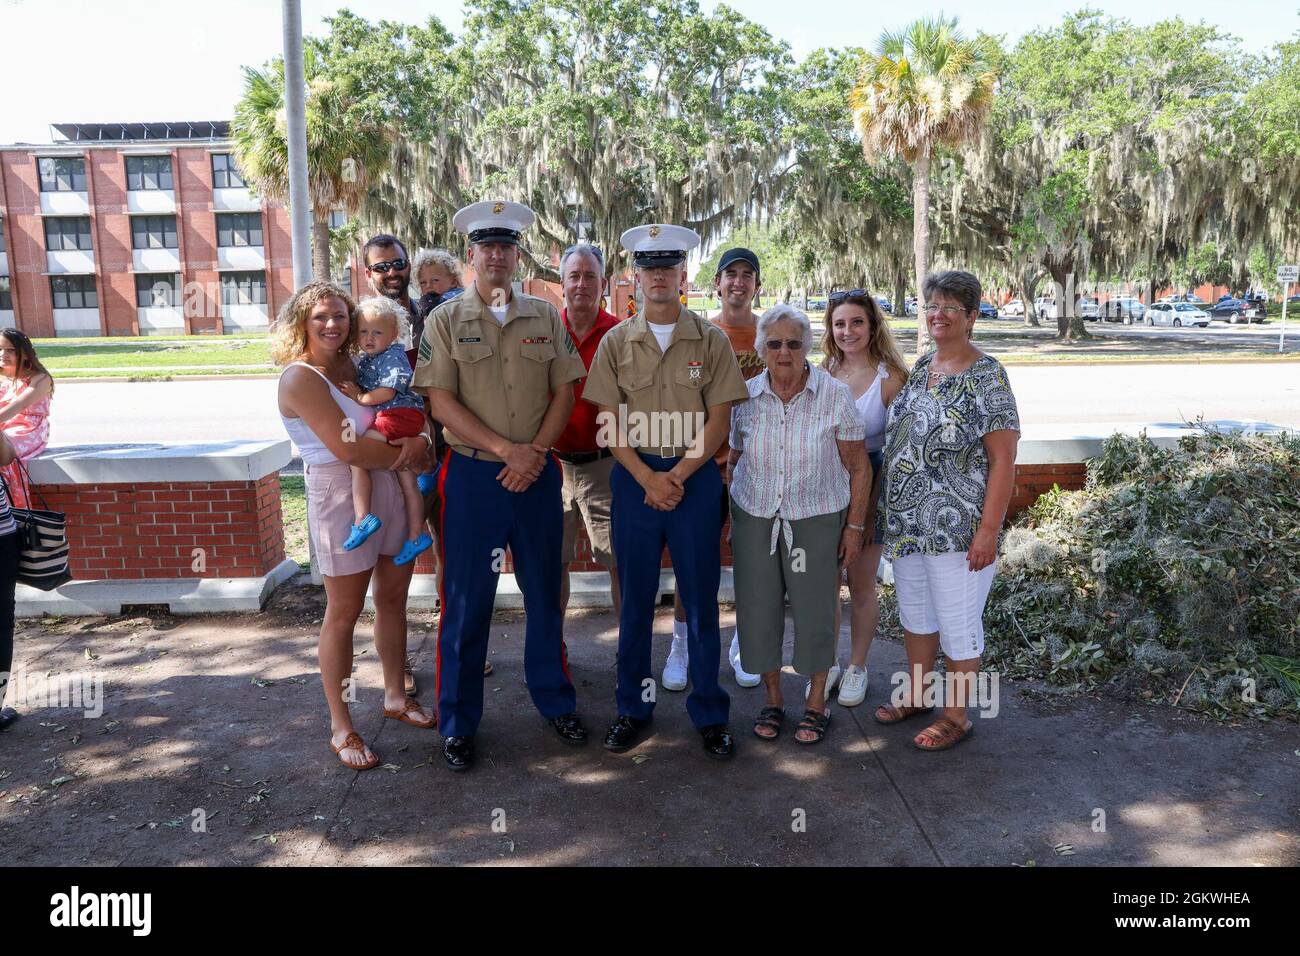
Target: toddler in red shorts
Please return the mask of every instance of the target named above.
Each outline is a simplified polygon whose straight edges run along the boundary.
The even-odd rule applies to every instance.
[[[423,400],[410,389],[412,369],[399,339],[401,333],[400,322],[393,309],[366,309],[363,302],[358,309],[358,337],[362,352],[357,361],[357,384],[343,383],[339,388],[357,403],[377,409],[373,424],[366,437],[388,440],[418,436],[427,424]],[[403,495],[408,526],[408,539],[393,563],[399,565],[409,563],[432,545],[432,539],[425,529],[422,487],[431,477],[402,470],[397,473]],[[352,466],[352,494],[356,521],[343,545],[343,550],[354,550],[382,526],[382,522],[371,510],[372,481],[367,470]]]

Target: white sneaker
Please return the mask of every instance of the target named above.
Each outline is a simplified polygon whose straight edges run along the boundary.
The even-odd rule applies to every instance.
[[[826,699],[829,700],[833,691],[840,679],[842,671],[840,665],[836,661],[829,670],[824,694]],[[811,681],[808,681],[805,686],[805,700],[809,699],[811,687]]]
[[[688,681],[688,649],[686,637],[674,635],[670,652],[663,671],[661,683],[664,689],[672,691],[680,691],[686,688]]]
[[[763,681],[761,675],[750,674],[742,669],[741,663],[740,650],[738,635],[734,635],[729,652],[729,659],[736,681],[741,687],[748,688],[755,687]]]
[[[868,683],[868,675],[864,668],[851,665],[843,672],[838,698],[838,702],[841,706],[850,707],[857,706],[865,699]]]

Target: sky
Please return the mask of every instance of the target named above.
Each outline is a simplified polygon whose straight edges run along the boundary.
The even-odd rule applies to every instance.
[[[271,0],[0,0],[0,90],[5,91],[0,113],[0,143],[49,143],[52,122],[126,122],[230,119],[241,88],[240,65],[260,65],[282,49],[281,3]],[[1189,21],[1203,20],[1243,39],[1248,48],[1263,52],[1300,31],[1300,0],[1147,0],[1140,4],[1108,0],[947,0],[864,10],[863,0],[732,0],[728,4],[788,43],[797,58],[820,46],[855,45],[871,47],[882,30],[898,28],[921,15],[955,15],[969,34],[982,31],[1004,35],[1010,43],[1028,31],[1058,23],[1066,13],[1087,5],[1143,24],[1178,15]],[[367,19],[389,18],[423,22],[431,14],[458,33],[463,17],[460,0],[302,0],[304,33],[323,33],[323,18],[344,5]],[[712,9],[718,0],[700,0],[704,9]]]

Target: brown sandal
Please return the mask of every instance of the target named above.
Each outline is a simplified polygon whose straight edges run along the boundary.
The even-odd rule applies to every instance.
[[[947,717],[942,717],[919,733],[918,737],[934,742],[930,744],[922,745],[913,740],[913,746],[922,751],[940,751],[949,749],[969,737],[973,735],[975,727],[972,722],[969,727],[963,728]]]
[[[341,745],[336,746],[331,742],[330,746],[334,753],[338,756],[341,763],[349,769],[359,771],[369,770],[379,765],[381,759],[371,750],[371,760],[362,764],[354,764],[341,757],[341,751],[348,749],[355,749],[364,754],[367,745],[358,733],[352,731]]]
[[[896,723],[918,715],[931,712],[934,707],[922,707],[908,706],[900,707],[890,704],[885,704],[877,708],[873,713],[873,717],[876,722],[887,725]],[[881,716],[882,711],[886,713],[886,717]]]
[[[413,712],[422,712],[422,708],[414,698],[407,697],[403,708],[399,711],[390,710],[385,707],[382,712],[384,717],[395,719],[420,729],[429,729],[437,725],[436,716],[429,717],[426,721],[410,716]]]

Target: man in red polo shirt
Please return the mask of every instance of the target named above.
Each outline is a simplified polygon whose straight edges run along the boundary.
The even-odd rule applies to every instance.
[[[581,400],[586,378],[574,382],[575,404],[567,426],[553,447],[562,469],[562,497],[564,513],[563,566],[561,608],[567,610],[570,591],[569,566],[575,559],[579,519],[585,524],[594,560],[608,570],[615,614],[620,614],[621,602],[611,535],[611,495],[610,476],[614,460],[610,451],[597,445],[597,406]],[[561,258],[560,267],[565,303],[562,318],[585,366],[589,369],[602,337],[620,321],[600,306],[607,286],[601,249],[588,243],[579,243],[568,248]]]

